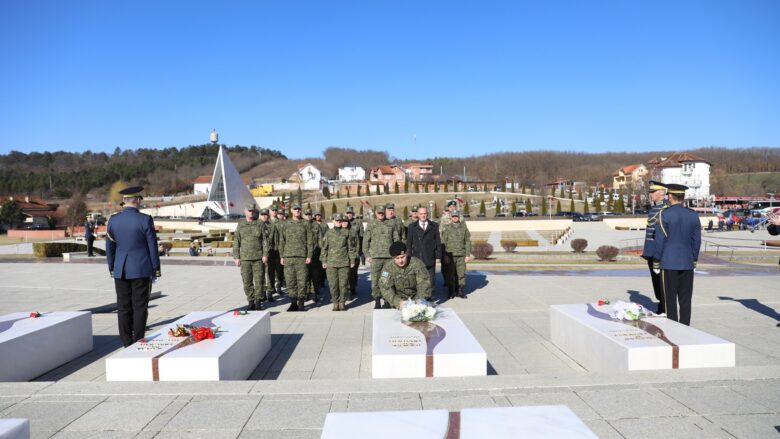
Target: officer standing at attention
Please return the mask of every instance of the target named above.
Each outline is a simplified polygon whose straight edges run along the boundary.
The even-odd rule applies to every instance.
[[[401,242],[395,242],[388,248],[394,262],[386,264],[385,268],[381,274],[380,285],[384,300],[395,308],[402,307],[404,302],[408,299],[417,300],[430,298],[432,290],[429,273],[423,262],[419,259],[406,254],[407,246]]]
[[[397,230],[394,225],[388,222],[385,217],[385,207],[380,205],[376,207],[375,212],[376,219],[368,223],[363,242],[363,251],[367,256],[367,261],[370,265],[372,292],[372,296],[375,301],[375,305],[374,309],[378,309],[382,307],[380,301],[382,294],[379,284],[379,280],[385,264],[389,262],[391,257],[389,251],[390,245],[399,240]],[[385,307],[389,309],[389,303],[385,300]]]
[[[449,297],[454,297],[457,283],[457,274],[451,258],[446,261],[442,260],[441,268],[443,280],[448,291]],[[442,239],[444,235],[444,232],[451,223],[452,225],[452,214],[457,208],[457,200],[448,200],[446,204],[446,210],[442,215],[439,222],[439,229]],[[445,246],[442,253],[443,254],[448,251]]]
[[[273,266],[271,257],[276,245],[275,240],[275,226],[269,222],[269,216],[270,212],[269,209],[262,209],[260,212],[260,225],[264,241],[264,248],[267,252],[267,258],[264,264],[264,271],[266,275],[264,280],[265,288],[265,292],[262,300],[266,300],[270,303],[275,301],[273,295],[275,291],[272,279],[271,271]],[[278,261],[278,252],[276,252],[277,259]]]
[[[385,210],[387,221],[391,223],[395,228],[398,235],[398,240],[402,242],[406,240],[406,229],[407,229],[402,220],[395,215],[395,207],[393,203],[389,203],[385,205]]]
[[[85,239],[87,243],[87,247],[88,257],[95,257],[94,251],[95,231],[95,224],[91,215],[86,215],[86,221],[84,226],[85,230]]]
[[[357,258],[357,243],[354,235],[349,229],[342,227],[346,220],[341,214],[336,214],[334,221],[334,227],[326,232],[322,240],[321,255],[323,267],[326,269],[333,307],[333,311],[346,311],[345,303],[348,298],[348,284],[349,270]]]
[[[465,290],[465,279],[466,263],[470,261],[471,247],[470,233],[467,227],[461,220],[461,215],[459,211],[455,210],[450,213],[452,222],[448,226],[442,233],[442,245],[445,250],[442,261],[451,266],[454,271],[453,277],[454,286],[450,291],[449,298],[458,297],[466,299]]]
[[[281,263],[284,269],[287,286],[291,304],[287,311],[304,311],[307,296],[308,266],[311,262],[313,247],[313,240],[310,224],[301,218],[301,206],[296,204],[292,208],[292,218],[283,222],[280,229],[279,251],[281,256]]]
[[[161,277],[161,269],[154,223],[151,216],[140,213],[139,209],[143,187],[137,186],[124,189],[119,192],[123,197],[124,203],[123,211],[112,216],[107,226],[106,247],[106,255],[110,275],[114,279],[117,298],[119,335],[125,348],[144,338],[148,314],[148,305],[153,279]]]
[[[235,265],[240,268],[244,290],[248,302],[247,311],[262,310],[262,302],[265,298],[265,267],[268,261],[268,245],[264,231],[265,227],[258,219],[258,211],[255,203],[247,203],[244,210],[245,220],[238,223],[235,233],[233,248],[233,253]]]
[[[358,282],[358,268],[360,264],[360,258],[363,254],[362,248],[363,236],[364,235],[362,219],[355,218],[354,211],[352,206],[346,206],[346,216],[344,220],[348,225],[349,230],[357,239],[358,251],[358,255],[354,263],[350,265],[349,274],[349,289],[351,298],[355,298],[357,294],[356,290]]]
[[[665,314],[665,303],[662,286],[660,272],[656,272],[653,266],[653,262],[655,238],[655,227],[662,210],[667,208],[668,204],[664,200],[666,193],[666,188],[662,183],[655,181],[649,181],[648,193],[651,205],[648,210],[648,214],[644,246],[641,257],[647,260],[648,266],[650,272],[654,295],[659,302],[657,310],[657,314]]]
[[[662,210],[655,227],[654,269],[660,269],[665,301],[666,313],[668,318],[689,326],[691,318],[691,308],[694,274],[701,244],[701,225],[697,214],[682,204],[685,197],[686,186],[677,184],[666,184],[670,206]]]

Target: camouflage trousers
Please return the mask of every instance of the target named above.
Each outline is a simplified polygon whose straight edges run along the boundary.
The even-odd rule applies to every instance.
[[[382,297],[381,290],[379,285],[379,281],[382,272],[386,263],[393,263],[391,258],[372,258],[372,262],[370,263],[371,283],[372,288],[371,292],[374,299]]]
[[[309,278],[307,284],[307,293],[313,293],[316,295],[323,286],[324,282],[324,270],[322,267],[322,263],[319,257],[320,253],[320,249],[318,248],[314,251],[311,262],[308,266],[309,274]]]
[[[267,270],[267,284],[266,282],[267,291],[271,292],[275,291],[277,284],[281,288],[282,283],[282,279],[283,269],[277,252],[277,257],[273,258],[269,257],[268,261]]]
[[[307,293],[306,289],[309,276],[308,269],[308,264],[305,263],[305,258],[299,257],[288,257],[284,259],[284,271],[288,295],[292,299],[307,299]]]
[[[459,286],[462,290],[466,283],[466,275],[465,277],[466,267],[465,256],[450,256],[451,263],[453,271],[453,286]]]
[[[348,283],[349,267],[333,267],[329,266],[326,270],[331,296],[332,303],[345,303],[349,297]]]
[[[264,300],[265,296],[265,266],[261,260],[241,260],[240,268],[243,284],[245,294],[248,301]]]
[[[353,267],[349,268],[348,280],[350,292],[356,292],[358,280],[358,270],[360,263],[360,258],[356,258],[353,262]]]

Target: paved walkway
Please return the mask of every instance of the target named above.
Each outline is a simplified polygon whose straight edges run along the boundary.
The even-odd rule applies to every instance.
[[[113,286],[104,265],[96,263],[0,263],[0,312],[93,309],[94,351],[29,383],[0,383],[0,417],[26,417],[32,420],[33,437],[240,437],[317,438],[327,412],[482,407],[521,405],[566,404],[602,438],[660,437],[745,438],[777,437],[780,420],[780,327],[778,277],[769,271],[741,276],[718,274],[730,267],[705,266],[696,278],[692,326],[737,343],[736,368],[617,373],[588,372],[549,342],[549,304],[589,302],[603,297],[636,301],[650,305],[650,280],[642,273],[620,275],[610,272],[470,272],[468,298],[443,303],[456,310],[488,354],[489,376],[476,378],[370,379],[371,305],[367,299],[368,275],[360,272],[362,296],[347,313],[333,313],[327,305],[301,313],[285,313],[286,300],[272,307],[273,348],[247,381],[204,383],[105,383],[105,358],[120,348],[116,327],[116,314],[104,312],[114,301]],[[230,266],[165,265],[162,279],[152,288],[163,296],[151,302],[150,325],[157,330],[190,311],[229,309],[244,305],[238,268]]]

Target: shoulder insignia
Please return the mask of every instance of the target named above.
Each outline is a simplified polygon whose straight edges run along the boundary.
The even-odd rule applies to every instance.
[[[384,278],[388,278],[390,274],[388,273],[390,272],[384,271],[381,274],[381,276]]]

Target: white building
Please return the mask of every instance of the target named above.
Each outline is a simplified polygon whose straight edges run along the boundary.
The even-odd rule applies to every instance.
[[[193,190],[194,194],[208,194],[211,188],[212,176],[200,176],[196,178],[193,182],[193,186],[194,186]]]
[[[666,184],[682,184],[689,188],[686,192],[686,200],[698,202],[709,200],[710,196],[710,170],[711,164],[703,159],[689,153],[678,153],[673,153],[670,157],[655,159],[649,162],[648,165],[651,170],[649,179],[659,181]]]
[[[320,170],[310,163],[303,165],[299,165],[297,173],[292,176],[295,177],[290,179],[292,183],[298,183],[302,190],[320,190],[322,186],[321,185],[322,176]]]
[[[362,167],[358,166],[347,166],[338,169],[338,180],[342,182],[364,181],[366,177],[366,172]]]

